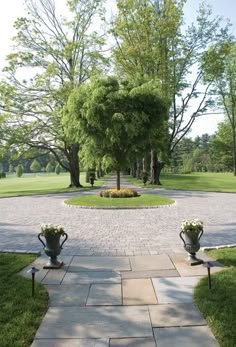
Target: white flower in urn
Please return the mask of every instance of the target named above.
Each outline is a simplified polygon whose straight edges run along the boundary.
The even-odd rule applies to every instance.
[[[41,227],[41,232],[43,236],[48,236],[59,235],[63,235],[65,233],[64,228],[64,226],[60,224],[42,224]]]
[[[194,219],[190,220],[184,220],[181,225],[181,229],[183,233],[187,232],[188,231],[192,231],[198,233],[202,231],[203,229],[203,221],[202,221],[199,219]]]

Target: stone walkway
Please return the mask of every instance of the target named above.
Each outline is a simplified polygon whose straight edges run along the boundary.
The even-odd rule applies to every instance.
[[[36,275],[36,279],[45,285],[49,292],[49,308],[36,334],[32,347],[146,347],[214,347],[219,346],[201,314],[193,302],[193,288],[202,277],[206,275],[207,270],[201,265],[191,267],[184,262],[185,254],[176,254],[172,253],[152,256],[108,257],[96,256],[64,256],[63,259],[66,264],[62,270],[46,270],[42,268],[48,260],[44,257],[39,258],[31,265],[41,269]],[[215,262],[212,272],[222,270],[221,265]],[[27,271],[30,267],[22,270],[22,275],[30,277]],[[206,255],[202,254],[205,260],[209,260]]]
[[[180,225],[183,220],[189,218],[201,218],[204,223],[204,234],[201,241],[201,246],[211,246],[236,243],[236,194],[190,191],[180,191],[157,189],[144,191],[169,197],[175,200],[175,204],[153,209],[118,209],[108,210],[82,209],[76,206],[72,207],[64,204],[64,199],[81,194],[87,194],[86,192],[66,194],[54,194],[43,196],[30,196],[0,199],[0,251],[6,250],[33,251],[43,251],[37,237],[42,223],[60,223],[64,225],[69,238],[64,247],[64,254],[71,255],[115,255],[119,256],[126,255],[152,255],[171,252],[181,251],[183,246],[179,237]],[[121,186],[133,186],[122,178]],[[106,184],[110,186],[114,184],[114,177]]]

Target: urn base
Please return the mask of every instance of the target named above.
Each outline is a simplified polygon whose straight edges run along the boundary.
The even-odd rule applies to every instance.
[[[187,261],[188,265],[193,266],[203,264],[204,262],[203,260],[196,257],[196,253],[188,253],[188,258],[187,256],[186,263]]]
[[[49,259],[49,262],[44,266],[42,267],[45,269],[57,269],[61,268],[64,264],[64,262],[63,261],[59,261],[54,259]]]

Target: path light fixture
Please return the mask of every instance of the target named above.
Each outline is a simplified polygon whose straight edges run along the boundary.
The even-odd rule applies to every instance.
[[[212,286],[211,283],[211,275],[210,270],[213,266],[214,265],[210,262],[208,261],[203,263],[203,267],[207,268],[208,278],[208,287],[210,290]]]
[[[26,272],[29,273],[32,275],[32,297],[34,297],[35,291],[35,274],[40,271],[40,270],[34,267],[33,267]]]

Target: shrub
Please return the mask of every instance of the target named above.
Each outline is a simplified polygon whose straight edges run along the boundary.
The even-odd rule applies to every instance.
[[[9,171],[7,172],[11,173],[14,173],[14,168],[12,164],[10,164],[9,167]]]
[[[31,172],[35,172],[34,173],[42,171],[41,170],[41,164],[35,159],[34,159],[30,167]]]
[[[58,163],[55,168],[55,172],[58,176],[61,172],[61,167],[59,163]]]
[[[24,170],[22,165],[20,163],[16,168],[16,173],[17,177],[21,177],[23,174]]]
[[[118,198],[128,198],[135,197],[139,196],[137,192],[138,191],[136,191],[132,189],[119,189],[121,190],[113,189],[107,189],[109,190],[100,191],[99,193],[100,197]]]
[[[6,178],[6,173],[4,171],[0,171],[0,180],[2,178]]]
[[[46,167],[46,171],[47,173],[51,173],[54,172],[55,168],[54,164],[50,162],[49,161]]]

